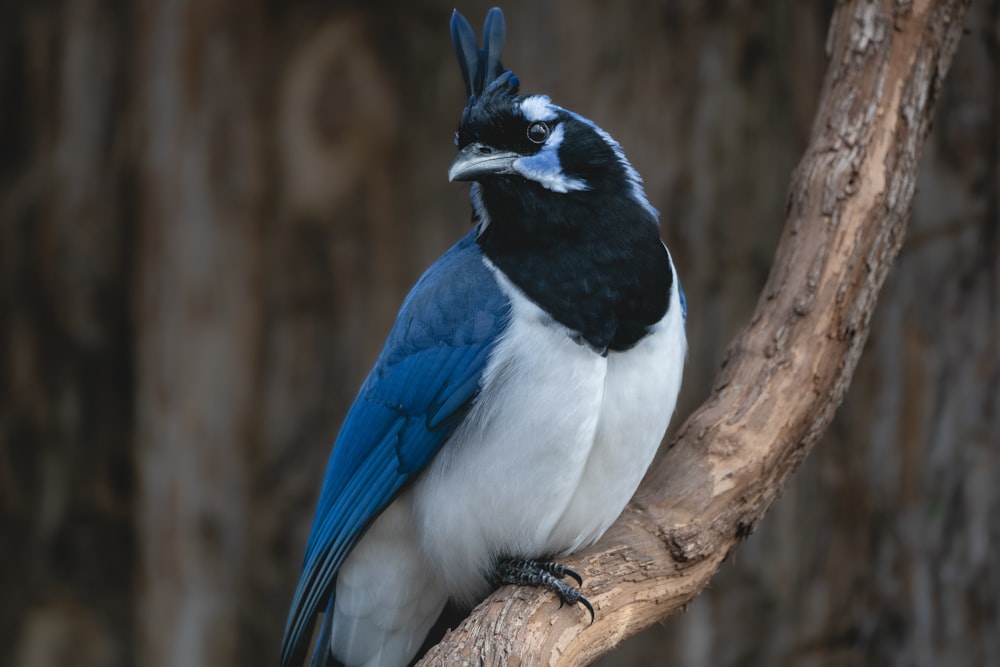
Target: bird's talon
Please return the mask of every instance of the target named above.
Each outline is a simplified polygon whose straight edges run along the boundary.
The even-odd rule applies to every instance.
[[[582,576],[575,570],[566,566],[562,566],[563,572],[562,576],[568,576],[576,581],[578,585],[582,585],[583,581]]]
[[[593,607],[587,598],[581,596],[580,603],[587,609],[590,614],[590,624],[593,624],[595,617],[595,612]]]
[[[561,609],[565,604],[575,605],[580,604],[585,607],[590,614],[592,624],[595,618],[595,611],[588,599],[577,589],[561,580],[567,576],[582,586],[582,576],[573,569],[558,563],[550,562],[540,562],[513,558],[501,560],[497,563],[493,575],[494,583],[498,585],[509,584],[544,588],[556,594],[559,600]]]

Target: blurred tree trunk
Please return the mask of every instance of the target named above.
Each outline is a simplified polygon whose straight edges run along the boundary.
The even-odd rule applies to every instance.
[[[254,547],[249,538],[249,468],[256,439],[254,418],[262,328],[261,270],[264,220],[268,212],[258,71],[261,46],[266,46],[258,12],[251,3],[178,1],[157,2],[141,9],[136,19],[139,38],[136,51],[136,114],[143,120],[137,137],[139,221],[132,300],[136,349],[135,441],[140,492],[137,507],[139,554],[137,651],[146,665],[228,664],[238,655],[239,615],[247,563]]]
[[[0,331],[0,665],[124,665],[134,663],[134,590],[138,568],[133,393],[135,380],[130,300],[137,213],[132,159],[127,143],[131,123],[128,60],[132,48],[129,10],[113,11],[98,2],[5,4],[0,9]]]
[[[468,227],[466,192],[444,178],[463,96],[446,27],[451,4],[154,0],[136,8],[70,0],[0,6],[0,665],[273,665],[330,442],[407,289],[424,267]],[[925,155],[909,238],[884,290],[855,383],[833,428],[756,533],[686,613],[623,647],[604,664],[756,665],[787,664],[994,664],[1000,661],[1000,489],[1000,182],[1000,2],[973,5]],[[750,312],[765,278],[780,228],[787,177],[802,151],[820,82],[829,3],[617,3],[518,0],[504,5],[510,30],[505,59],[531,91],[540,91],[594,119],[619,139],[647,183],[689,295],[691,349],[680,413],[704,398],[726,343]],[[477,23],[481,11],[460,6]]]

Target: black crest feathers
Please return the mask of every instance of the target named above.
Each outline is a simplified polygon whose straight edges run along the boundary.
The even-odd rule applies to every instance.
[[[475,34],[470,24],[456,9],[453,13],[451,23],[451,34],[470,105],[505,71],[500,61],[505,35],[505,24],[502,11],[495,6],[487,13],[483,31],[483,46],[480,48]],[[516,77],[512,75],[501,82],[509,88],[509,92],[516,94],[518,83]]]

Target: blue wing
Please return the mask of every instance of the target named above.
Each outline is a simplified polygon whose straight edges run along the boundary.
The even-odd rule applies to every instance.
[[[280,658],[282,666],[302,665],[317,611],[331,600],[337,571],[366,529],[402,489],[430,461],[464,417],[479,390],[480,380],[494,345],[509,320],[509,304],[484,262],[473,231],[444,255],[421,278],[404,303],[381,354],[348,413],[332,451],[305,554],[303,570],[291,605]]]

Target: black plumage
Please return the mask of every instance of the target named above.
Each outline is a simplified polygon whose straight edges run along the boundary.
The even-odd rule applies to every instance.
[[[569,192],[556,192],[518,173],[496,173],[478,177],[482,205],[489,220],[478,240],[484,252],[521,290],[573,334],[601,353],[630,349],[665,313],[669,302],[672,274],[666,250],[659,241],[657,221],[648,206],[636,196],[634,178],[610,139],[590,122],[560,109],[544,126],[561,128],[562,139],[558,146],[558,165],[564,177],[581,180],[587,188]],[[532,139],[532,127],[540,122],[524,116],[515,76],[505,71],[467,104],[457,134],[459,149],[478,143],[487,149],[527,156],[536,155],[544,146]]]
[[[672,279],[668,256],[658,237],[658,228],[651,216],[640,204],[624,194],[625,183],[596,185],[591,190],[566,194],[552,192],[519,176],[497,176],[482,184],[482,199],[491,221],[478,238],[484,253],[510,280],[545,311],[598,352],[628,350],[644,336],[650,326],[661,320],[667,309]]]

